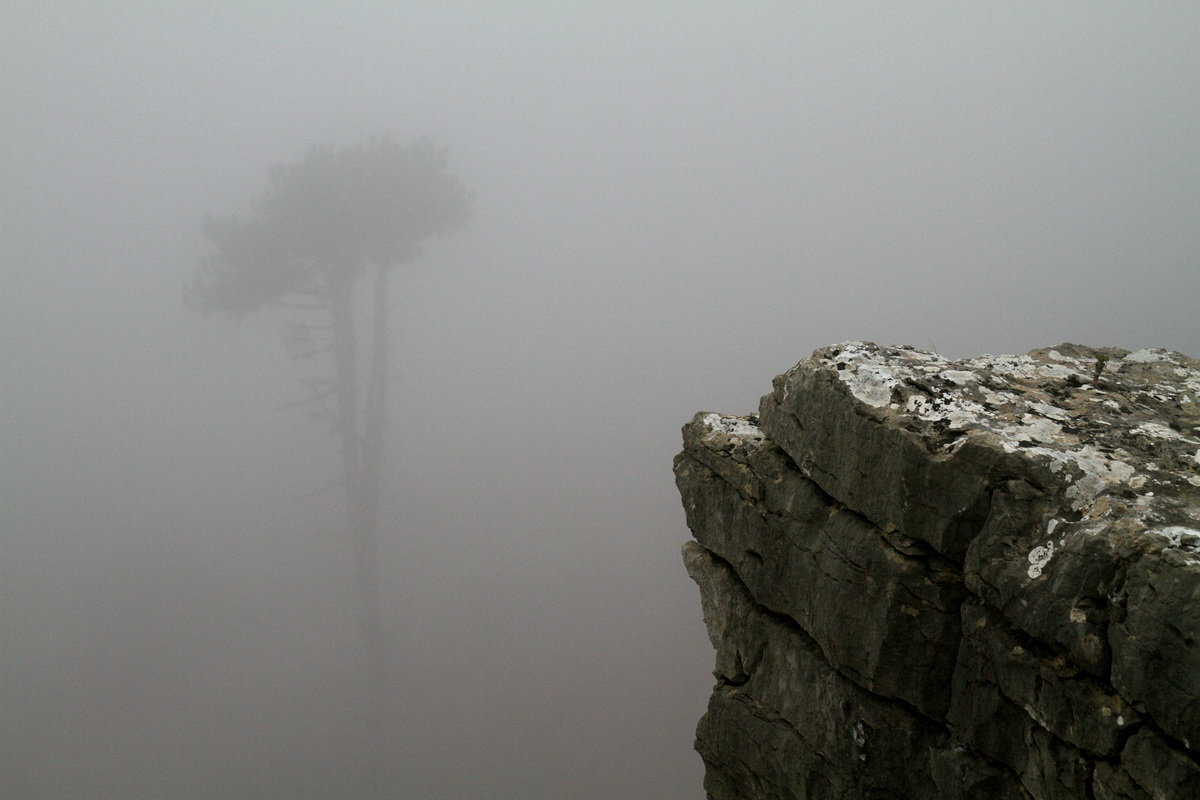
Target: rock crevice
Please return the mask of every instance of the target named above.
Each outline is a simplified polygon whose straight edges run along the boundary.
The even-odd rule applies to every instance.
[[[912,348],[849,343],[823,349],[776,378],[757,415],[698,414],[686,427],[675,471],[693,541],[683,551],[688,572],[700,587],[706,627],[717,653],[717,685],[696,735],[710,800],[769,798],[1123,799],[1200,797],[1200,408],[1200,363],[1176,353],[1059,346],[1025,354],[954,361]]]

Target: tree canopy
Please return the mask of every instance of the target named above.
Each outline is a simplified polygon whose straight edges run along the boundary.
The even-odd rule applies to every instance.
[[[240,316],[289,294],[308,292],[322,294],[350,285],[368,266],[384,269],[420,256],[419,243],[427,237],[453,232],[467,223],[469,196],[461,182],[447,171],[446,150],[423,138],[405,144],[383,136],[361,146],[337,148],[328,145],[314,146],[300,162],[270,168],[268,191],[253,204],[253,214],[245,221],[235,216],[206,219],[203,230],[216,251],[202,263],[189,294],[189,303],[200,310]]]

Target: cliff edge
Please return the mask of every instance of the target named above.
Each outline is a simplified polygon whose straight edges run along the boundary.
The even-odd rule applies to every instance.
[[[693,541],[684,546],[684,563],[701,590],[704,620],[716,651],[716,687],[696,733],[709,800],[884,798],[959,800],[1149,800],[1200,798],[1200,362],[1174,352],[1065,346],[954,362],[914,348],[848,343],[824,348],[777,378],[755,417],[700,413],[686,427],[675,471]]]

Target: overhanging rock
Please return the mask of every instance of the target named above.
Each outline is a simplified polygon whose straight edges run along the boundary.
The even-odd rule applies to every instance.
[[[694,541],[684,549],[689,572],[701,588],[706,626],[717,650],[716,689],[696,735],[711,800],[795,798],[1095,798],[1103,800],[1200,796],[1200,363],[1177,353],[1062,346],[1021,355],[954,361],[912,348],[848,343],[822,349],[777,378],[755,416],[700,413],[687,425],[674,469]]]

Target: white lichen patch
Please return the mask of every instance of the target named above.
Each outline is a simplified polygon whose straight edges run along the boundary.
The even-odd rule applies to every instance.
[[[1137,363],[1147,363],[1165,361],[1170,360],[1165,351],[1158,349],[1142,349],[1125,355],[1122,360],[1126,362]]]
[[[860,751],[857,756],[859,760],[865,762],[867,757],[865,752],[860,752],[865,748],[867,741],[866,731],[863,721],[855,721],[851,732],[852,740],[856,748]]]
[[[1167,539],[1171,546],[1176,547],[1183,547],[1185,546],[1194,548],[1200,546],[1200,531],[1182,526],[1169,526],[1162,528],[1152,530]]]
[[[897,376],[895,370],[879,352],[860,343],[847,343],[838,346],[839,350],[836,362],[838,366],[838,376],[857,399],[869,405],[877,407],[885,407],[891,402],[893,390],[901,381]]]
[[[709,435],[716,433],[731,437],[743,439],[760,440],[765,437],[760,427],[745,417],[708,413],[701,419],[710,432]]]
[[[1065,495],[1075,510],[1082,510],[1088,505],[1104,490],[1130,480],[1135,474],[1136,470],[1129,464],[1109,457],[1089,444],[1070,454],[1068,462],[1084,474],[1065,490]]]
[[[938,373],[939,377],[960,386],[976,382],[979,380],[979,376],[974,372],[962,370],[944,370]]]
[[[983,405],[963,398],[953,398],[948,401],[941,398],[931,398],[925,395],[915,394],[909,396],[905,402],[904,410],[918,418],[930,422],[946,421],[950,430],[960,430],[977,424],[986,410]]]
[[[1054,442],[1063,432],[1062,427],[1053,421],[1027,413],[1022,418],[1020,427],[1005,432],[1006,438],[1019,437],[1018,441],[1023,440],[1029,440],[1049,444]]]
[[[1053,542],[1049,542],[1044,545],[1034,547],[1028,554],[1027,558],[1029,565],[1027,570],[1027,574],[1030,579],[1035,579],[1041,576],[1046,566],[1052,558],[1057,545]]]
[[[1134,427],[1131,432],[1154,438],[1177,440],[1192,443],[1197,441],[1187,437],[1168,426],[1161,423],[1153,422],[1145,422]]]
[[[1039,371],[1039,375],[1046,378],[1065,380],[1072,377],[1079,377],[1080,371],[1064,366],[1048,364],[1044,364]]]
[[[890,402],[893,388],[899,384],[893,373],[883,367],[867,366],[855,372],[856,379],[851,385],[851,390],[855,396],[869,405],[880,407],[886,406]]]
[[[730,455],[739,460],[761,448],[766,440],[765,435],[756,422],[749,418],[715,413],[709,413],[699,417],[699,421],[702,426],[698,439],[703,446],[711,451]]]
[[[1052,349],[1048,351],[1047,356],[1051,359],[1058,361],[1071,362],[1075,362],[1076,360],[1061,353],[1056,349]]]
[[[999,406],[1011,401],[1011,396],[995,392],[985,389],[982,393],[983,401],[994,407]]]
[[[1045,417],[1063,422],[1071,422],[1071,416],[1066,410],[1059,407],[1039,402],[1033,402],[1029,404],[1030,411]]]
[[[1174,525],[1150,530],[1166,539],[1168,546],[1176,550],[1190,562],[1200,562],[1200,530],[1184,526]]]
[[[972,365],[990,369],[995,373],[1021,379],[1027,379],[1035,377],[1037,373],[1037,363],[1027,355],[1007,355],[995,356],[987,354],[971,361]]]
[[[1082,378],[1081,370],[1063,363],[1048,363],[1037,360],[1028,355],[1010,356],[999,356],[985,355],[963,363],[975,369],[988,369],[996,374],[1020,381],[1028,381],[1042,379],[1064,380],[1072,376]],[[1066,362],[1072,365],[1078,365],[1073,359]]]

